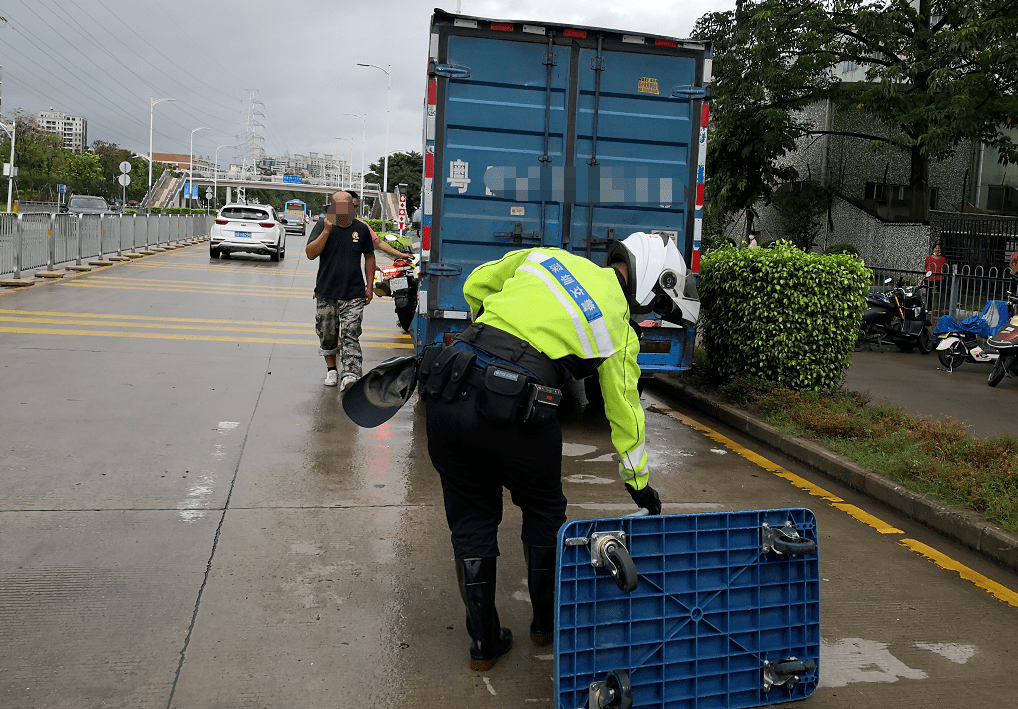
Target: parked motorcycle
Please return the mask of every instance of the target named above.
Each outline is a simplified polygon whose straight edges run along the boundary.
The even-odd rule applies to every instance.
[[[933,334],[940,339],[937,349],[938,358],[942,366],[950,372],[965,362],[982,363],[994,363],[999,357],[995,350],[986,348],[985,340],[995,334],[1009,319],[1008,305],[1005,301],[989,300],[980,315],[966,318],[959,323],[947,315],[940,317]]]
[[[893,344],[902,351],[909,352],[917,347],[921,353],[926,354],[933,350],[936,343],[929,329],[932,324],[921,294],[922,286],[906,286],[899,282],[899,285],[885,292],[872,292],[867,295],[867,308],[864,312],[855,347],[856,351],[875,345]],[[889,285],[892,279],[888,278],[883,284]]]
[[[1018,374],[1018,314],[1018,296],[1008,292],[1007,297],[1009,321],[992,336],[986,340],[989,347],[993,347],[999,354],[993,369],[988,377],[987,385],[994,387],[1006,376],[1010,377]]]
[[[391,267],[376,271],[373,287],[374,295],[394,297],[395,302],[395,311],[399,326],[408,333],[418,305],[419,257],[410,253],[409,240],[391,235],[384,236],[395,249],[407,252],[406,258],[396,258]]]

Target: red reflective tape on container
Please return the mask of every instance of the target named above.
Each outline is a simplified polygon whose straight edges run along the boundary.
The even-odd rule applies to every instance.
[[[428,81],[427,104],[429,105],[436,105],[437,99],[437,79],[432,79]]]
[[[694,273],[700,273],[700,257],[701,253],[700,250],[694,250],[692,253],[692,262],[691,271]]]
[[[709,123],[709,105],[706,101],[702,104],[701,115],[701,127],[708,127]]]
[[[585,30],[567,29],[563,31],[563,37],[585,39],[587,38],[587,33]]]
[[[656,38],[654,42],[655,46],[670,47],[677,47],[677,41],[674,40],[657,39]]]
[[[422,250],[430,250],[431,230],[431,226],[422,226]]]
[[[424,157],[424,174],[425,178],[433,178],[434,157],[434,153],[426,153]]]
[[[495,31],[499,31],[514,32],[514,25],[509,23],[499,23],[491,22],[491,30]]]

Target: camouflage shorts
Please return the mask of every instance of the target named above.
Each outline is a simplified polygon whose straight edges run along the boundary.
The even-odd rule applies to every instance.
[[[320,342],[319,353],[324,356],[338,355],[341,374],[351,374],[360,379],[362,372],[362,353],[359,339],[361,335],[361,323],[366,300],[360,299],[341,301],[318,297],[316,312],[316,329]]]

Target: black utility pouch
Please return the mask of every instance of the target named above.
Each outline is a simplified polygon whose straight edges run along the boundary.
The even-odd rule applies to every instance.
[[[454,348],[436,346],[428,348],[424,354],[418,376],[421,383],[420,392],[425,399],[439,395],[443,390],[449,377],[448,371],[453,358],[461,351]]]
[[[528,388],[528,394],[521,419],[526,423],[537,425],[543,425],[548,423],[556,417],[558,409],[562,396],[562,391],[554,388],[531,383]]]
[[[478,411],[491,422],[498,424],[506,424],[514,421],[527,393],[528,377],[523,373],[495,364],[491,364],[484,370],[484,386],[480,390],[478,396]]]

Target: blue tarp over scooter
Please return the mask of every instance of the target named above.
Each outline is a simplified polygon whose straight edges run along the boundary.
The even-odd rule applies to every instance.
[[[955,332],[971,332],[984,339],[993,335],[1009,321],[1009,316],[1007,302],[1000,300],[991,300],[986,303],[982,312],[979,316],[970,316],[959,323],[949,316],[942,316],[938,321],[933,333],[935,335],[945,334]]]

